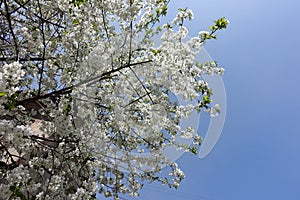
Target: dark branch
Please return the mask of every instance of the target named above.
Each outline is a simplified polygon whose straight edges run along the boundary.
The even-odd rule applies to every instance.
[[[18,60],[21,62],[36,61],[42,61],[52,59],[50,58],[42,58],[38,57],[36,58],[19,58]],[[10,61],[14,61],[18,59],[15,57],[0,57],[0,61],[4,62],[3,61],[7,62]]]

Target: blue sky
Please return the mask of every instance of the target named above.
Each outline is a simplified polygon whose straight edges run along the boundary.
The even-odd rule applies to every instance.
[[[140,197],[130,199],[153,200],[186,200],[190,199],[203,200],[264,200],[268,199],[277,200],[287,199],[292,200],[300,200],[300,91],[299,87],[300,75],[300,39],[298,35],[300,28],[300,2],[296,0],[275,1],[267,0],[188,0],[182,1],[174,0],[170,5],[170,14],[174,14],[178,7],[189,7],[193,9],[195,16],[194,21],[189,24],[190,37],[212,24],[212,20],[225,16],[231,21],[228,29],[219,33],[217,41],[209,41],[205,47],[213,58],[222,66],[226,68],[223,80],[225,84],[227,96],[227,113],[225,125],[221,136],[213,151],[205,158],[201,160],[196,156],[184,155],[178,161],[186,175],[186,178],[179,189],[173,190],[157,185],[146,185]]]

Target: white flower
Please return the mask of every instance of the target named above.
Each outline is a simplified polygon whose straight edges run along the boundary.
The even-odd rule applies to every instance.
[[[206,36],[210,34],[208,31],[201,31],[197,34],[200,36],[198,37],[202,39],[201,40],[207,39],[206,38]]]

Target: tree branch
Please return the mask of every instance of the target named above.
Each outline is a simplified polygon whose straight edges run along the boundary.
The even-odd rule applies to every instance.
[[[40,58],[42,57],[29,58],[31,57],[27,58],[19,58],[17,59],[17,57],[0,57],[0,61],[8,62],[9,61],[19,60],[19,62],[23,62],[36,61],[42,61],[51,59],[53,58],[46,58],[44,57]]]
[[[9,28],[13,38],[15,49],[16,56],[16,60],[18,60],[19,54],[19,48],[18,44],[17,39],[14,32],[11,20],[11,18],[8,5],[6,0],[4,0],[4,3],[6,12],[6,16],[8,23]]]

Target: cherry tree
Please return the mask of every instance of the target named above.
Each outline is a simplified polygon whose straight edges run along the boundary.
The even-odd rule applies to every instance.
[[[167,14],[169,0],[35,0],[1,0],[0,5],[1,9],[0,20],[0,167],[0,199],[95,199],[97,192],[109,198],[118,199],[123,195],[137,195],[144,183],[157,181],[167,186],[177,188],[185,176],[177,164],[166,157],[162,151],[166,148],[183,149],[195,154],[202,138],[190,127],[184,129],[180,128],[180,120],[188,117],[195,109],[198,113],[203,110],[215,116],[220,110],[219,106],[211,103],[212,92],[207,83],[200,77],[204,74],[222,75],[224,69],[217,66],[217,62],[199,63],[194,59],[207,39],[216,39],[216,31],[226,28],[229,22],[224,18],[217,19],[208,31],[202,31],[194,37],[187,38],[188,30],[185,26],[185,21],[193,19],[193,12],[187,8],[179,10],[173,21],[164,24],[159,21]],[[186,100],[196,100],[196,104],[179,105],[169,94],[181,95]],[[193,145],[189,146],[176,140],[177,136],[193,139]],[[168,168],[169,174],[165,176],[161,173],[163,168]]]

